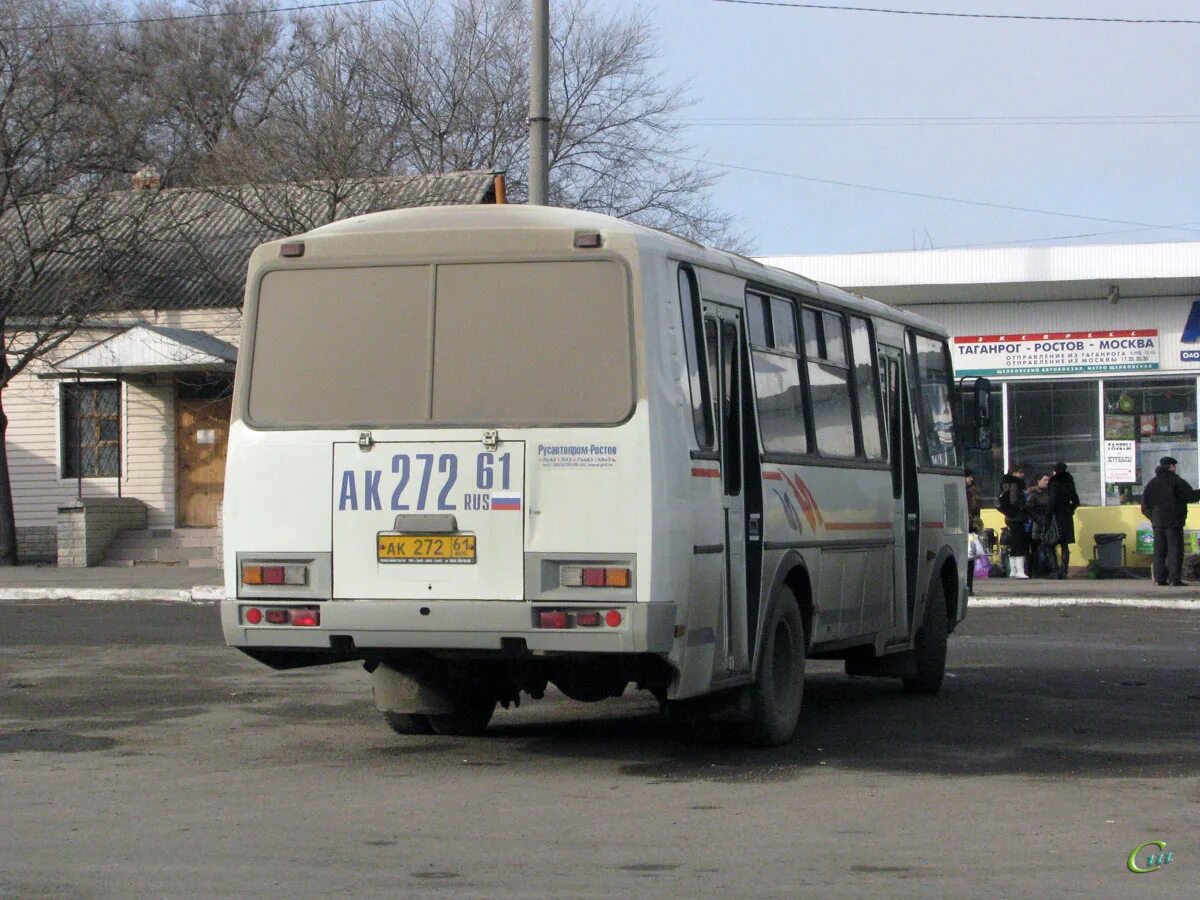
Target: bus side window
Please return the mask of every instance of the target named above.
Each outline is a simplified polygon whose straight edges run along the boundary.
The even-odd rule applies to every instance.
[[[701,341],[701,316],[699,292],[694,272],[689,267],[681,265],[678,271],[678,286],[682,321],[695,435],[699,448],[703,450],[715,449],[711,386],[716,383],[711,376],[705,377],[708,367],[704,361],[703,345]]]
[[[808,382],[817,452],[823,456],[851,458],[857,456],[849,364],[846,353],[843,317],[839,314],[805,307],[802,311],[803,328],[807,361]]]
[[[947,347],[944,341],[909,332],[910,348],[915,378],[914,391],[910,392],[916,406],[916,419],[918,435],[917,445],[921,464],[955,468],[960,465],[957,452],[953,407],[953,382]]]
[[[749,292],[746,297],[747,317],[751,348],[751,359],[762,446],[766,452],[808,453],[808,446],[794,304],[789,300]]]
[[[862,318],[853,315],[850,319],[851,340],[859,414],[864,454],[868,459],[879,460],[884,458],[882,431],[882,418],[879,412],[879,399],[873,341],[869,323]]]
[[[741,492],[741,419],[740,394],[741,372],[739,334],[737,327],[727,321],[722,321],[720,326],[722,371],[721,386],[721,411],[725,488],[728,495],[735,496]]]

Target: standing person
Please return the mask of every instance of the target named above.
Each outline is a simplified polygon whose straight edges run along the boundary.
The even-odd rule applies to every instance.
[[[966,467],[964,476],[969,524],[968,528],[969,532],[977,534],[982,533],[983,525],[981,514],[982,510],[982,493],[974,478],[973,471]]]
[[[1075,534],[1073,516],[1080,503],[1074,479],[1065,462],[1058,461],[1053,467],[1054,473],[1049,480],[1048,491],[1049,516],[1042,534],[1048,545],[1049,559],[1057,564],[1057,578],[1063,579],[1067,578],[1069,567],[1069,545],[1075,542]],[[1057,548],[1060,552],[1061,561],[1055,560]]]
[[[1142,495],[1141,512],[1151,521],[1154,539],[1154,580],[1159,585],[1181,586],[1182,548],[1182,532],[1187,513],[1187,504],[1199,500],[1200,496],[1185,480],[1176,473],[1177,460],[1168,456],[1161,459],[1154,476],[1147,484]]]
[[[1000,491],[997,501],[997,509],[1004,515],[1009,534],[1008,544],[1010,557],[1010,577],[1019,578],[1028,578],[1025,568],[1029,547],[1029,536],[1024,527],[1029,518],[1026,508],[1026,483],[1024,477],[1024,466],[1015,463],[1002,479],[1000,485]]]
[[[1051,574],[1052,566],[1044,564],[1043,554],[1046,549],[1043,538],[1050,513],[1048,486],[1051,478],[1050,474],[1044,472],[1038,474],[1034,483],[1029,489],[1026,500],[1027,509],[1032,525],[1030,532],[1030,547],[1028,573],[1033,577],[1045,577]]]
[[[973,472],[970,468],[964,468],[964,477],[968,517],[968,523],[969,541],[972,541],[971,550],[975,546],[974,542],[982,531],[983,525],[981,516],[982,508],[982,494],[980,488],[975,483]],[[974,567],[973,553],[969,552],[968,557],[967,586],[969,594],[973,593]]]

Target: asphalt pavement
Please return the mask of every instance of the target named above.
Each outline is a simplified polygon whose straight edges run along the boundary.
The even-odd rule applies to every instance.
[[[23,602],[0,604],[0,897],[320,896],[335,893],[432,897],[802,897],[1193,896],[1200,879],[1200,616],[1193,610],[1079,608],[974,610],[952,638],[947,685],[937,698],[908,697],[891,680],[847,679],[835,663],[811,662],[800,734],[788,747],[755,751],[726,745],[715,730],[680,740],[659,717],[651,697],[637,692],[601,704],[579,704],[555,694],[498,713],[486,738],[398,737],[382,724],[370,703],[369,678],[354,664],[276,674],[222,645],[213,604]],[[1166,842],[1174,858],[1158,872],[1131,874],[1126,865],[1130,850],[1152,839]]]

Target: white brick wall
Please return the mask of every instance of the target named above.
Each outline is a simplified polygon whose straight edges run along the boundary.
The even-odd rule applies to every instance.
[[[55,526],[35,526],[17,529],[18,559],[22,563],[54,562],[57,558],[57,531]]]
[[[142,501],[132,498],[83,498],[59,509],[57,524],[57,558],[59,567],[84,567],[98,565],[103,559],[109,545],[120,531],[132,529],[143,529],[147,527],[147,507]]]

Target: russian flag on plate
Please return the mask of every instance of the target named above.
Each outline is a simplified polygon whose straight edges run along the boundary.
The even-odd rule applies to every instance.
[[[522,507],[521,504],[521,495],[517,493],[495,492],[491,496],[491,509],[501,511],[520,511]]]

